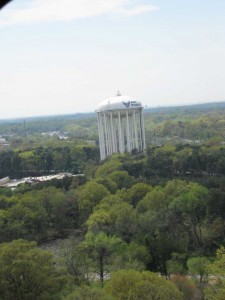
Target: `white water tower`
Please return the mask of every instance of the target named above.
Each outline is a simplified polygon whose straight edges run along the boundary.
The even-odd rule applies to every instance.
[[[130,97],[123,96],[118,92],[116,97],[109,98],[100,103],[97,108],[98,128],[99,137],[100,155],[101,160],[103,160],[114,153],[122,153],[135,151],[139,152],[143,152],[146,147],[145,138],[144,122],[143,113],[142,103]]]

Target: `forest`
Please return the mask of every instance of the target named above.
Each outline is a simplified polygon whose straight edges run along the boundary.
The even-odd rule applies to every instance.
[[[89,116],[76,117],[27,120],[25,130],[23,121],[1,123],[1,134],[10,145],[0,147],[0,177],[19,178],[33,174],[45,174],[67,171],[84,176],[71,177],[38,184],[24,184],[13,190],[4,187],[0,187],[0,294],[2,300],[39,300],[116,299],[120,300],[157,299],[192,299],[221,300],[225,298],[225,141],[224,133],[225,118],[225,103],[175,108],[147,109],[145,115],[147,143],[146,153],[140,155],[136,153],[112,156],[103,162],[99,161],[96,120],[93,115]],[[44,137],[41,133],[55,130],[68,133],[68,139],[60,140],[58,136]],[[57,250],[51,251],[43,246],[50,241],[58,242]]]

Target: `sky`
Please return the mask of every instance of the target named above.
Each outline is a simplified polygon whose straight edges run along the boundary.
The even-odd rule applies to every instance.
[[[114,96],[119,89],[122,95],[130,96],[142,102],[143,106],[151,107],[190,104],[220,101],[225,101],[225,0],[47,0],[14,0],[0,11],[0,119],[7,118],[62,114],[69,114],[94,111],[99,103],[105,99]]]

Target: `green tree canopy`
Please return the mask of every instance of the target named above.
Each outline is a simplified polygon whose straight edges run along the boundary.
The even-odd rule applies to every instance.
[[[62,288],[66,278],[63,270],[56,267],[51,253],[38,249],[35,242],[30,242],[23,240],[15,240],[10,243],[4,243],[0,245],[0,291],[1,299],[6,300],[40,300],[57,299],[57,294]]]
[[[106,266],[110,264],[113,264],[113,259],[115,259],[118,254],[117,252],[125,245],[123,241],[119,238],[115,236],[107,236],[104,232],[100,232],[96,235],[90,232],[86,234],[85,239],[82,243],[83,250],[87,252],[88,256],[92,259],[93,263],[94,271],[98,273],[103,286],[104,277],[104,273],[106,272]]]
[[[105,288],[108,292],[118,300],[127,300],[131,299],[136,300],[142,299],[143,300],[156,300],[154,299],[167,300],[169,299],[174,300],[181,300],[182,296],[174,284],[164,279],[159,277],[155,274],[147,271],[141,273],[137,271],[133,270],[121,270],[113,273],[111,279],[107,284]]]

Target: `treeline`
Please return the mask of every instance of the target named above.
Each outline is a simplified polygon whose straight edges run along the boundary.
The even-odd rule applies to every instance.
[[[207,104],[200,106],[189,106],[176,108],[163,108],[157,109],[150,111],[146,111],[145,118],[145,122],[147,142],[150,143],[156,140],[156,138],[164,138],[164,143],[166,142],[166,138],[177,138],[185,140],[190,140],[189,143],[193,142],[193,143],[197,140],[198,142],[205,141],[211,138],[218,137],[223,142],[225,138],[224,132],[225,126],[225,104],[221,102],[221,105],[211,105],[207,106]],[[179,140],[174,140],[174,142],[178,143],[182,142]]]
[[[225,137],[224,131],[225,127],[224,113],[219,113],[212,115],[205,115],[201,117],[198,116],[194,118],[190,116],[188,120],[186,117],[181,115],[176,116],[172,115],[173,118],[165,119],[165,121],[161,121],[158,125],[153,128],[151,133],[153,137],[172,137],[176,136],[183,139],[200,140],[208,140],[208,139],[216,136],[221,137],[222,141]],[[150,119],[150,114],[146,120],[147,120],[146,125],[148,131],[151,127],[148,128],[148,118]],[[157,117],[153,117],[152,122]]]
[[[146,154],[142,156],[138,155],[137,156],[133,155],[115,156],[123,164],[123,169],[129,173],[129,174],[138,178],[144,178],[153,182],[157,182],[161,183],[171,179],[199,180],[203,181],[214,177],[219,178],[225,176],[225,145],[207,143],[198,146],[194,145],[178,145],[166,144],[163,146],[151,146],[147,147]]]
[[[88,161],[99,162],[99,153],[98,148],[94,145],[77,144],[72,143],[64,142],[59,145],[61,146],[52,144],[52,147],[32,147],[30,146],[25,149],[16,148],[15,150],[4,150],[0,151],[0,178],[2,177],[9,176],[13,178],[20,178],[26,176],[34,176],[61,172],[82,173],[84,170],[85,166]]]
[[[183,145],[185,146],[180,145],[174,146],[170,144],[167,144],[161,147],[148,147],[147,152],[147,161],[143,168],[144,176],[148,177],[155,176],[166,177],[170,178],[177,177],[183,177],[196,178],[204,176],[225,176],[225,145],[221,145],[217,143],[212,143],[211,145],[210,143],[199,146]]]
[[[162,146],[149,146],[146,152],[146,156],[133,156],[133,159],[125,159],[130,155],[124,156],[124,168],[133,176],[151,178],[183,178],[194,179],[206,176],[215,176],[220,177],[225,175],[225,145],[221,144],[220,140],[215,138],[209,140],[201,145],[174,145],[170,143]],[[75,143],[71,141],[60,141],[60,143],[53,141],[48,147],[40,146],[32,146],[28,144],[23,147],[17,147],[13,150],[4,150],[0,151],[0,177],[9,176],[13,178],[18,178],[26,176],[31,176],[61,172],[81,173],[85,170],[91,169],[91,163],[99,163],[99,150],[98,146],[85,143]]]
[[[86,125],[90,127],[90,123],[91,125],[95,119],[94,113],[87,113],[85,114],[80,114],[66,115],[58,116],[36,117],[30,117],[23,119],[18,119],[0,120],[0,134],[15,135],[24,137],[25,133],[28,135],[33,135],[37,133],[52,131],[67,131],[67,126],[72,124],[79,125],[80,123],[81,127],[87,126]]]
[[[225,102],[215,103],[199,105],[162,108],[145,109],[145,122],[147,143],[157,143],[157,138],[164,144],[167,138],[177,138],[186,140],[190,140],[189,143],[196,140],[201,142],[203,140],[205,141],[214,137],[220,137],[221,141],[224,141],[225,137]],[[6,138],[10,141],[13,135],[15,137],[21,137],[39,135],[43,132],[54,131],[67,132],[69,137],[87,140],[94,140],[98,139],[97,124],[97,120],[94,113],[90,113],[88,114],[80,114],[60,116],[29,118],[25,120],[11,120],[1,121],[0,132],[1,135],[6,135]],[[175,144],[176,143],[181,141],[174,140]]]

